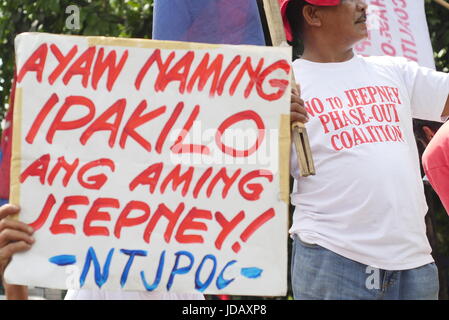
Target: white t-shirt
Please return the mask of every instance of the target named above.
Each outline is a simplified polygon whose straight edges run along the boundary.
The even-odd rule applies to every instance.
[[[413,132],[412,117],[441,122],[441,114],[449,93],[449,76],[396,57],[368,57],[354,56],[351,60],[341,63],[316,63],[301,59],[293,63],[294,72],[311,119],[306,125],[317,174],[309,177],[300,177],[294,147],[292,151],[291,166],[295,181],[291,203],[296,206],[290,233],[299,235],[302,241],[317,244],[343,256],[363,264],[387,270],[404,270],[418,267],[432,262],[431,249],[426,236],[425,216],[427,209],[420,173],[417,148]]]

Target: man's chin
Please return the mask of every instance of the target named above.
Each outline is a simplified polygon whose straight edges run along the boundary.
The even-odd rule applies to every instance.
[[[362,37],[362,39],[360,39],[361,41],[364,37],[365,39],[368,35],[368,28],[366,22],[364,23],[360,23],[356,25],[359,27],[359,32],[361,33]]]
[[[358,34],[357,38],[358,38],[357,42],[362,40],[368,37],[368,30],[366,26],[365,28],[358,30]]]
[[[365,39],[368,37],[368,32],[363,32],[365,33],[359,33],[356,37],[355,35],[354,40],[351,46],[352,47],[354,47],[356,44]]]

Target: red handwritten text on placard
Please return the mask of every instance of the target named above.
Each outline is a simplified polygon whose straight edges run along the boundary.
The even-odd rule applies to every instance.
[[[291,68],[287,61],[282,59],[267,66],[263,58],[256,61],[249,57],[236,56],[231,62],[226,65],[220,53],[209,65],[210,53],[203,54],[202,60],[196,67],[192,68],[196,53],[192,50],[182,54],[172,51],[165,60],[161,55],[161,49],[155,49],[138,73],[135,79],[135,88],[139,90],[143,89],[145,79],[148,74],[157,71],[156,81],[151,82],[156,92],[164,91],[171,82],[177,83],[179,94],[192,92],[197,84],[196,90],[199,92],[203,91],[207,82],[212,78],[209,94],[223,96],[225,86],[229,83],[228,95],[233,96],[239,86],[244,87],[244,97],[248,98],[254,91],[264,100],[272,101],[282,98],[289,83],[286,79],[273,79],[269,77],[273,72],[281,70],[288,75]],[[51,73],[46,80],[52,85],[62,78],[63,84],[67,86],[73,81],[74,77],[81,79],[81,83],[84,88],[90,87],[94,90],[98,90],[98,83],[107,71],[107,90],[111,92],[117,79],[124,68],[128,58],[128,51],[124,50],[118,62],[118,56],[116,50],[111,50],[105,58],[104,48],[89,47],[77,56],[79,50],[75,44],[66,54],[61,53],[57,45],[44,43],[37,48],[25,62],[18,73],[17,81],[21,83],[28,73],[35,73],[36,79],[41,84],[44,72]],[[51,71],[45,70],[47,60],[49,55],[58,61],[58,65]],[[266,92],[266,84],[275,91]],[[244,76],[249,77],[248,83],[244,84]]]
[[[174,277],[195,270],[195,290],[204,291],[215,277],[218,291],[228,286],[235,278],[226,279],[223,272],[245,260],[244,249],[260,248],[262,227],[273,228],[272,224],[279,224],[278,208],[284,207],[273,193],[273,185],[279,183],[277,162],[274,166],[251,162],[259,157],[271,140],[267,131],[278,127],[280,114],[272,109],[280,106],[280,99],[288,95],[290,63],[274,55],[257,55],[253,48],[229,48],[208,50],[136,48],[120,46],[90,46],[66,39],[60,42],[46,39],[24,50],[18,59],[18,83],[23,89],[26,120],[22,124],[23,154],[31,150],[28,158],[21,160],[19,180],[25,190],[31,186],[39,191],[39,199],[26,218],[39,236],[59,240],[69,246],[67,250],[47,257],[49,262],[59,266],[78,265],[84,254],[84,266],[78,282],[83,287],[91,265],[95,268],[94,279],[99,288],[106,282],[109,269],[116,273],[120,253],[129,257],[120,279],[120,287],[125,286],[134,257],[147,256],[149,251],[160,257],[157,270],[145,269],[147,275],[155,274],[154,283],[149,285],[143,269],[140,275],[145,290],[155,290],[168,263],[172,268],[166,289],[170,290]],[[239,274],[249,279],[257,279],[264,269],[246,263],[240,267]],[[209,141],[189,141],[198,128],[201,122],[201,134],[213,131]],[[182,155],[190,159],[197,156],[215,160],[209,163],[177,162]],[[252,133],[235,144],[234,134],[247,130]],[[205,283],[200,275],[203,269],[207,272],[212,262],[214,267]],[[226,165],[227,161],[244,162],[242,166]],[[72,245],[71,239],[77,239],[82,249]],[[164,264],[166,249],[172,260]],[[102,243],[104,239],[112,240],[106,249]],[[215,162],[216,155],[227,160]],[[191,261],[188,267],[179,259]],[[276,122],[265,115],[276,115]],[[279,151],[276,139],[274,156]],[[210,253],[204,254],[201,248],[207,248]]]

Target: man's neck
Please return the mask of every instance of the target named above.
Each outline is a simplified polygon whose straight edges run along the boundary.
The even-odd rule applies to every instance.
[[[342,51],[324,49],[320,50],[309,48],[311,47],[306,47],[303,54],[301,58],[314,62],[323,63],[333,63],[344,62],[349,60],[354,57],[354,53],[352,48]]]
[[[326,63],[333,63],[344,62],[349,60],[354,57],[353,46],[346,43],[344,44],[336,42],[335,39],[323,38],[318,34],[312,34],[311,36],[304,39],[304,50],[302,58],[313,62]]]

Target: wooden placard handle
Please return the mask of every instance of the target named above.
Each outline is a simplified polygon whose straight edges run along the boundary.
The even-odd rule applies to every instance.
[[[315,168],[306,128],[304,124],[299,122],[294,122],[292,125],[292,135],[295,146],[301,176],[315,175]],[[289,46],[286,39],[282,18],[278,1],[276,0],[263,0],[263,7],[268,28],[271,40],[273,46]],[[291,81],[292,87],[296,87],[296,82],[293,71]]]

